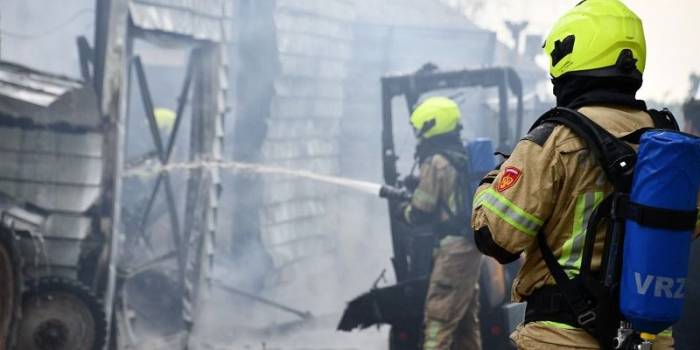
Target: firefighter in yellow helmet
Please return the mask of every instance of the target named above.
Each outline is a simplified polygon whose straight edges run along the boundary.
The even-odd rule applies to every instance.
[[[171,110],[171,109],[159,107],[154,109],[154,114],[156,121],[156,123],[163,137],[168,137],[174,126],[176,115],[175,111]]]
[[[445,97],[431,97],[420,104],[411,115],[410,121],[418,139],[416,158],[420,171],[418,183],[410,201],[403,205],[400,216],[409,225],[433,224],[439,246],[436,252],[425,309],[424,350],[449,350],[454,345],[456,349],[481,350],[480,327],[478,317],[478,283],[481,260],[481,255],[468,239],[470,232],[464,212],[460,207],[459,177],[464,175],[461,169],[465,168],[466,154],[460,138],[460,112],[456,103]]]
[[[590,319],[578,317],[572,309],[588,306],[568,304],[570,292],[558,285],[546,259],[557,264],[566,278],[575,279],[581,272],[587,225],[594,210],[613,189],[601,166],[584,141],[571,129],[559,123],[544,120],[517,144],[511,156],[496,170],[489,173],[476,191],[472,217],[472,225],[479,250],[505,264],[517,260],[524,251],[525,262],[513,284],[513,300],[528,302],[525,322],[510,336],[520,349],[609,349],[611,344],[600,344],[588,327]],[[645,102],[635,98],[636,92],[641,87],[646,57],[646,47],[642,21],[619,0],[587,0],[579,3],[555,24],[543,47],[550,60],[550,69],[557,105],[578,112],[618,139],[643,128],[659,126],[658,114],[647,111]],[[594,276],[600,272],[606,228],[602,225],[592,234],[593,240],[591,272]],[[672,349],[673,340],[669,331],[659,334],[653,349]]]

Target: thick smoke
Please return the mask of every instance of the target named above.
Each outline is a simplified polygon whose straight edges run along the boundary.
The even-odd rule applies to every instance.
[[[226,137],[225,160],[254,163],[378,183],[383,183],[381,156],[382,120],[380,79],[383,75],[414,72],[429,61],[444,70],[514,65],[526,87],[526,126],[549,102],[546,70],[512,52],[513,41],[503,23],[507,20],[529,20],[528,34],[544,35],[554,19],[550,7],[562,11],[577,2],[536,1],[416,0],[233,0],[235,13],[231,26],[234,35],[225,55],[229,58],[229,114],[223,127]],[[347,302],[370,289],[383,271],[387,271],[379,286],[394,282],[387,202],[370,194],[318,181],[267,174],[241,174],[223,169],[214,268],[196,335],[197,341],[217,349],[386,349],[388,327],[341,334],[334,329]],[[75,37],[83,35],[93,42],[95,0],[45,1],[47,0],[0,1],[0,58],[76,78],[80,75]],[[684,21],[666,19],[695,14],[697,10],[665,16],[647,16],[652,24],[647,31],[654,50],[649,61],[650,85],[644,93],[657,99],[678,99],[675,82],[685,82],[698,50]],[[157,107],[175,108],[186,60],[178,49],[139,42],[134,51],[152,53],[147,60],[148,78]],[[474,88],[433,92],[455,97],[463,108],[464,138],[497,137],[497,95],[493,89]],[[402,97],[392,100],[394,137],[402,176],[412,170],[415,139],[407,121],[410,107]],[[133,90],[129,129],[133,141],[126,150],[128,156],[136,156],[152,149],[137,91]],[[168,348],[177,336],[178,321],[173,328],[147,326],[137,332],[142,349]],[[144,193],[155,180],[151,175],[125,185],[124,212],[139,217]],[[166,207],[161,197],[154,210],[153,235],[165,252],[170,246]],[[189,129],[186,122],[175,150],[174,161],[187,162]],[[669,33],[686,44],[664,50],[658,33]],[[172,171],[176,190],[186,185],[185,172]],[[659,8],[644,0],[634,4],[643,13]],[[682,1],[683,6],[667,7],[663,11],[698,7],[689,1]],[[175,193],[181,215],[185,194]],[[661,56],[684,61],[667,63]],[[683,55],[666,54],[680,49]],[[685,86],[676,87],[685,94]]]

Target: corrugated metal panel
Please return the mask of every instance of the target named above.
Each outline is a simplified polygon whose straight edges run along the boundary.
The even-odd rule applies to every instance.
[[[301,220],[297,220],[296,226],[292,227],[292,226],[283,224],[271,225],[266,226],[263,232],[263,239],[269,242],[275,242],[268,245],[271,247],[279,247],[287,244],[304,240],[321,238],[325,236],[326,232],[321,228],[318,227],[318,221],[311,219]],[[299,235],[298,230],[306,234]]]
[[[331,83],[348,77],[347,68],[344,61],[333,60],[316,56],[297,56],[285,55],[281,57],[281,71],[287,77],[293,77],[300,81],[304,81],[304,78],[321,82],[325,81]],[[310,96],[311,97],[325,97],[321,95]]]
[[[293,33],[303,33],[334,38],[341,40],[352,40],[353,36],[352,28],[351,24],[338,21],[313,15],[314,14],[304,15],[294,14],[286,12],[282,12],[277,15],[276,19],[276,23],[278,30]]]
[[[270,159],[266,160],[266,164],[273,166],[295,169],[301,169],[322,174],[339,174],[339,168],[338,157],[317,157],[310,159]],[[277,180],[275,176],[267,176],[266,179],[273,183]],[[327,195],[331,196],[331,192]]]
[[[264,188],[264,193],[268,200],[268,206],[278,203],[282,203],[305,198],[323,198],[332,190],[330,185],[323,185],[312,181],[286,178],[269,184]]]
[[[275,91],[277,96],[304,98],[319,98],[340,99],[344,99],[344,90],[342,85],[338,85],[336,81],[328,80],[315,79],[311,77],[308,79],[300,79],[297,77],[286,76],[277,80],[274,85]],[[341,63],[343,71],[347,70]]]
[[[456,28],[467,30],[479,28],[458,11],[452,9],[436,0],[385,0],[381,1],[373,0],[353,0],[357,9],[357,17],[363,21],[376,24],[390,25],[406,27],[413,26],[417,27]]]
[[[84,213],[97,202],[100,195],[103,171],[103,137],[99,128],[101,124],[96,95],[92,88],[76,80],[40,72],[29,68],[0,61],[0,142],[0,192],[11,197],[19,203],[27,203],[48,211],[47,218],[41,225],[27,230],[34,236],[23,238],[19,244],[24,260],[36,264],[27,266],[33,273],[74,275],[81,251],[92,228],[92,219]]]
[[[231,5],[224,0],[131,0],[129,4],[130,16],[135,26],[145,30],[163,32],[188,36],[194,39],[224,42],[229,35],[229,26],[226,22],[231,19]]]
[[[0,95],[20,101],[38,106],[47,107],[61,96],[73,89],[81,88],[80,82],[75,80],[33,70],[29,68],[6,62],[0,62]]]
[[[310,158],[334,156],[338,156],[338,148],[337,141],[333,140],[317,140],[305,138],[303,141],[267,141],[262,150],[264,156],[269,158],[273,156],[277,159],[289,159]]]
[[[99,197],[101,190],[97,187],[91,188],[65,185],[47,184],[20,183],[13,181],[0,180],[0,191],[17,198],[27,198],[31,202],[41,206],[49,210],[64,210],[72,212],[82,212],[88,209]]]
[[[354,19],[355,5],[352,0],[277,0],[277,5],[281,12],[290,12],[297,16],[309,15],[332,20],[338,22],[352,22]]]
[[[322,254],[333,246],[330,238],[326,232],[321,232],[317,235],[313,235],[311,239],[298,239],[279,246],[273,246],[268,248],[272,256],[273,262],[280,271],[292,264],[303,262],[308,259],[309,264],[305,264],[305,266],[317,264],[318,256]],[[293,277],[299,269],[287,270],[289,274],[281,277],[291,283]],[[305,273],[308,269],[301,268]],[[301,279],[296,279],[296,281],[301,282]],[[318,227],[318,223],[314,226]]]
[[[70,124],[75,127],[88,127],[93,128],[99,125],[99,114],[97,108],[96,96],[92,90],[77,80],[38,71],[19,65],[0,61],[0,117],[29,118],[31,122],[41,127],[66,123]],[[12,122],[6,120],[5,124]]]
[[[98,198],[102,175],[102,135],[96,128],[100,123],[96,97],[92,89],[76,80],[45,73],[10,63],[0,62],[0,117],[3,125],[0,129],[0,156],[3,160],[0,164],[0,190],[23,202],[27,202],[45,209],[81,213],[88,209]]]
[[[53,214],[48,216],[48,218],[42,230],[46,237],[50,237],[81,240],[87,237],[91,229],[91,223],[90,219],[82,216],[59,214]]]
[[[266,164],[332,175],[338,174],[340,169],[339,138],[341,121],[347,94],[345,83],[350,77],[349,69],[353,54],[355,0],[276,0],[275,26],[276,30],[279,70],[274,82],[274,94],[265,142],[262,148],[263,159]],[[271,284],[285,284],[274,291],[281,293],[280,300],[288,302],[289,295],[282,290],[298,290],[313,283],[326,283],[315,280],[307,272],[313,270],[328,270],[330,265],[317,263],[329,255],[337,241],[336,211],[332,209],[338,197],[338,187],[285,177],[264,177],[263,205],[260,215],[262,241],[271,257],[277,274],[268,277]]]
[[[39,238],[33,239],[26,238],[21,240],[19,244],[19,248],[23,257],[33,257],[28,267],[30,269],[35,269],[34,273],[45,274],[55,274],[55,267],[68,268],[74,268],[78,265],[81,249],[80,241],[76,240],[57,240],[47,239],[41,242]],[[33,259],[36,255],[36,260]]]
[[[26,210],[19,206],[13,206],[7,207],[5,203],[0,206],[0,213],[3,219],[3,224],[8,226],[20,233],[17,245],[24,260],[26,271],[30,276],[36,276],[42,274],[61,275],[74,278],[77,264],[79,260],[84,239],[88,236],[90,228],[90,220],[86,217],[58,214],[52,214],[47,217]]]
[[[277,204],[268,205],[263,216],[263,224],[276,224],[286,222],[291,223],[297,219],[302,218],[307,218],[322,215],[327,212],[323,198],[319,199],[302,199],[296,198],[295,200]],[[268,242],[273,244],[276,242]]]
[[[317,35],[303,34],[282,31],[277,35],[279,52],[287,54],[305,57],[314,57],[349,61],[351,52],[350,42],[344,42],[336,38],[326,37]]]
[[[46,217],[42,215],[25,209],[18,205],[18,203],[13,199],[8,197],[2,193],[0,193],[0,219],[2,219],[1,224],[7,227],[10,227],[17,231],[34,231],[46,222]]]
[[[283,119],[287,118],[292,119],[322,119],[326,118],[331,119],[338,119],[342,118],[343,112],[343,105],[344,101],[341,99],[304,99],[281,97],[274,98],[272,109],[276,118]]]
[[[295,135],[300,138],[319,138],[336,139],[340,131],[340,121],[336,119],[310,120],[311,119],[286,119],[284,120],[278,120],[268,126],[267,136],[267,140],[282,140],[287,138],[291,134]]]
[[[23,130],[16,128],[0,128],[0,135],[13,135],[0,142],[0,156],[3,160],[0,164],[0,190],[22,201],[28,202],[46,209],[80,213],[85,211],[97,200],[102,177],[101,135],[91,133],[80,135],[67,135],[44,131]]]

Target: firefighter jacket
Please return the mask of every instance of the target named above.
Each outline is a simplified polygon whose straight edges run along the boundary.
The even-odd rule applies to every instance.
[[[587,224],[593,210],[613,189],[595,158],[586,147],[585,142],[564,126],[546,123],[535,129],[518,143],[510,158],[505,161],[499,169],[489,173],[475,195],[472,223],[478,248],[485,254],[492,256],[502,263],[514,261],[524,252],[525,256],[524,263],[513,285],[513,300],[521,301],[544,284],[556,284],[543,259],[535,235],[542,230],[555,256],[570,278],[578,274],[581,263]],[[578,110],[616,137],[623,137],[641,128],[654,127],[651,117],[645,112],[636,109],[599,106],[586,106]],[[605,225],[600,225],[593,253],[592,271],[600,269],[604,238]],[[696,229],[696,237],[700,232],[699,225]]]
[[[420,168],[419,182],[410,202],[402,209],[402,220],[411,225],[417,225],[431,223],[448,223],[452,218],[456,211],[455,194],[457,190],[457,184],[458,172],[444,155],[438,153],[428,157],[421,163]]]

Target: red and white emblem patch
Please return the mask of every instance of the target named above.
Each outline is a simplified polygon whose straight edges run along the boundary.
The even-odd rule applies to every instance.
[[[514,167],[507,167],[504,171],[504,173],[501,178],[497,185],[497,191],[502,192],[510,188],[515,185],[521,176],[523,172],[519,169]]]

